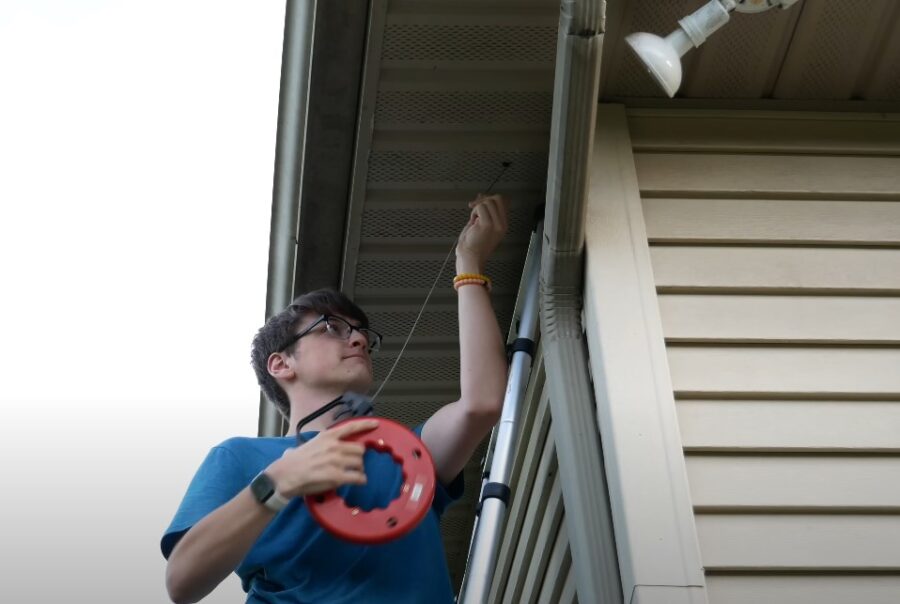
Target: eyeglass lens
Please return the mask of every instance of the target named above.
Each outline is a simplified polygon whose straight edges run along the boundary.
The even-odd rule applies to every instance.
[[[363,334],[367,341],[367,345],[370,350],[374,349],[378,344],[378,335],[366,328],[355,328],[344,320],[338,317],[326,317],[326,318],[326,324],[331,332],[343,339],[349,339],[354,329]]]

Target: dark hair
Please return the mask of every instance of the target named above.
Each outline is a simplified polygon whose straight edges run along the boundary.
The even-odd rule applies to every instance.
[[[251,362],[259,384],[264,394],[278,409],[286,419],[290,414],[290,402],[285,392],[268,371],[268,358],[272,353],[280,351],[295,332],[296,328],[307,314],[323,315],[341,315],[357,321],[360,327],[368,327],[368,319],[364,312],[342,292],[328,288],[309,292],[298,297],[284,310],[268,319],[263,327],[259,329],[253,340],[251,350]],[[285,349],[291,355],[296,343]]]

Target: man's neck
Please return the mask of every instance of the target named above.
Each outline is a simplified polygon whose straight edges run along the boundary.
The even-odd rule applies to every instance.
[[[291,397],[291,410],[287,435],[297,435],[297,424],[305,418],[314,413],[343,394],[343,391],[322,390],[312,392],[294,393]],[[334,423],[336,414],[342,409],[336,407],[302,426],[302,432],[325,430]]]

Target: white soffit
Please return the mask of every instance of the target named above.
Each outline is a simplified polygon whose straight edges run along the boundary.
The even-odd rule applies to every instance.
[[[365,309],[373,327],[384,334],[384,345],[375,362],[376,389],[391,366],[445,258],[469,215],[467,203],[499,176],[503,162],[511,162],[492,190],[508,195],[512,203],[509,234],[486,268],[494,282],[493,301],[504,334],[509,328],[535,210],[544,199],[559,8],[558,0],[523,1],[399,0],[388,2],[375,1],[372,8],[341,287]],[[381,413],[413,425],[422,421],[442,403],[457,399],[459,392],[458,331],[455,294],[451,286],[455,266],[451,257],[406,352],[376,403]],[[480,455],[475,455],[467,470],[466,499],[446,515],[443,528],[451,573],[457,585],[463,572],[480,481]]]
[[[683,58],[684,80],[676,98],[734,100],[764,100],[814,102],[855,102],[857,111],[865,111],[864,103],[900,102],[900,3],[893,0],[802,0],[787,10],[774,9],[758,14],[732,13],[730,22],[711,36],[700,48],[692,50]],[[704,4],[706,0],[673,0],[669,3],[650,0],[608,0],[607,30],[601,75],[600,99],[661,98],[665,96],[643,71],[624,43],[624,36],[642,30],[665,36],[677,27],[677,21]]]

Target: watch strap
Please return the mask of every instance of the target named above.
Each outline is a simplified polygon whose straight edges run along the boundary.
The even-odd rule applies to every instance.
[[[275,485],[271,478],[264,472],[260,472],[252,481],[250,487],[251,492],[258,502],[264,505],[271,510],[277,512],[287,506],[289,500],[277,492]]]
[[[273,511],[278,512],[285,508],[288,504],[289,500],[274,490],[273,490],[270,495],[263,503],[266,507]]]

